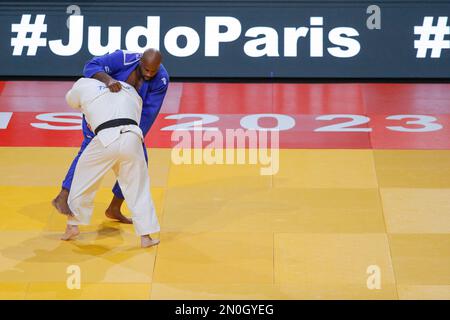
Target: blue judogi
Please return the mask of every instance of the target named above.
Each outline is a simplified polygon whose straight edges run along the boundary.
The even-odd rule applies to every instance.
[[[169,83],[169,77],[167,71],[161,63],[158,73],[150,80],[144,81],[138,92],[143,101],[141,120],[139,125],[145,137],[160,111]],[[139,65],[139,61],[142,55],[141,53],[130,52],[123,50],[118,50],[114,52],[100,57],[95,57],[86,63],[83,72],[84,77],[89,78],[99,72],[105,72],[115,79],[121,81],[126,81],[133,70]],[[88,127],[85,119],[83,115],[82,126],[84,139],[81,147],[77,155],[71,165],[62,185],[63,188],[70,190],[74,173],[79,157],[95,135]],[[123,199],[124,197],[117,182],[113,188],[113,193],[118,197]],[[145,159],[148,161],[147,151],[144,145],[144,149]]]

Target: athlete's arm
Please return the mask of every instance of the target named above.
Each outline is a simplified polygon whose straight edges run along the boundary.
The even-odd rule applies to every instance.
[[[111,92],[116,92],[120,91],[122,87],[120,82],[111,77],[108,73],[113,73],[119,70],[123,65],[123,53],[120,49],[114,52],[100,57],[95,57],[88,61],[84,67],[83,75],[88,78],[93,78],[98,80],[104,83],[109,88]]]

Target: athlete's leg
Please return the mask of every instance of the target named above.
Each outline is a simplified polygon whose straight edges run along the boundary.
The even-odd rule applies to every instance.
[[[70,166],[65,178],[63,181],[61,191],[52,202],[52,205],[61,213],[66,215],[70,215],[70,211],[67,202],[70,190],[72,183],[74,172],[80,157],[83,152],[89,144],[95,135],[88,127],[86,120],[83,115],[82,124],[82,128],[84,139],[82,143],[81,147],[77,155]]]
[[[105,213],[108,218],[115,219],[123,223],[132,223],[131,219],[124,216],[121,211],[121,207],[124,201],[124,196],[117,180],[112,190],[113,194],[113,197],[110,204]],[[139,126],[143,133],[144,137],[148,132],[157,115],[157,114],[153,115],[146,110],[143,110],[141,120]],[[148,166],[148,157],[146,148],[144,143],[143,145],[145,158]]]

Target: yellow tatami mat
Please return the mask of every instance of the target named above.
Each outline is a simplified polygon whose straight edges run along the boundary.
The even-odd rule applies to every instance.
[[[51,203],[77,150],[73,148],[0,148],[0,299],[450,299],[450,151],[293,149],[280,150],[279,171],[273,176],[260,175],[260,165],[210,165],[204,164],[176,165],[171,162],[171,149],[149,149],[149,168],[152,195],[161,226],[160,245],[142,250],[132,225],[124,225],[107,219],[104,214],[110,200],[114,177],[111,172],[105,178],[95,200],[95,207],[91,225],[81,228],[81,234],[75,241],[63,242],[58,239],[65,227],[65,217],[56,212]],[[70,288],[71,268],[79,270],[80,289]]]

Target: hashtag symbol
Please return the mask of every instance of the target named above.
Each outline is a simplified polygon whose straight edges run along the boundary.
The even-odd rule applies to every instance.
[[[422,26],[414,26],[414,35],[420,35],[420,39],[414,41],[414,46],[417,50],[416,57],[419,58],[426,58],[427,56],[428,49],[431,49],[431,58],[440,58],[442,49],[450,49],[450,40],[444,40],[445,36],[450,34],[450,28],[447,24],[448,17],[439,17],[436,26],[433,25],[434,17],[426,16],[424,18]],[[430,38],[434,35],[433,39]]]
[[[11,32],[18,34],[15,38],[11,38],[11,46],[14,48],[13,53],[14,56],[18,56],[22,55],[23,48],[28,47],[27,54],[28,56],[32,56],[36,55],[38,47],[46,47],[47,39],[41,37],[41,34],[47,32],[47,24],[44,23],[45,15],[36,15],[34,24],[30,23],[31,19],[31,15],[27,14],[22,15],[20,23],[11,25]],[[27,37],[29,33],[31,33],[31,37]]]

